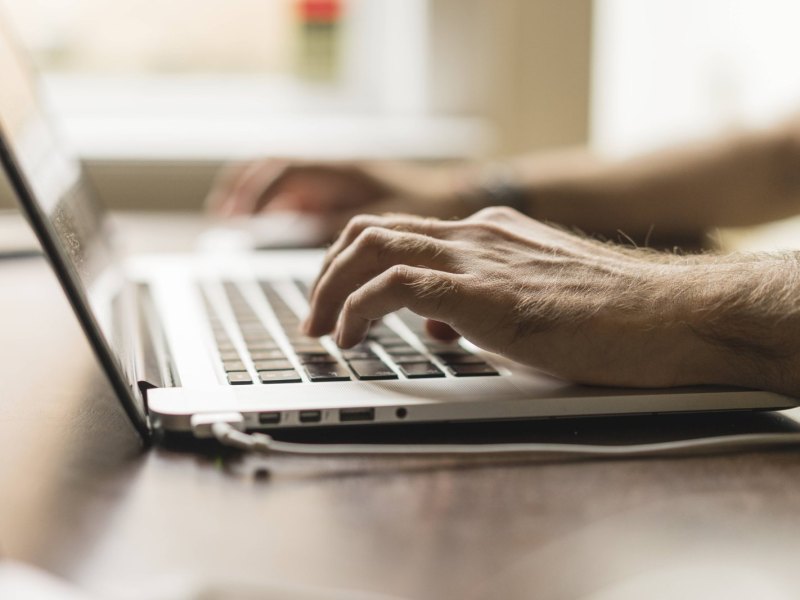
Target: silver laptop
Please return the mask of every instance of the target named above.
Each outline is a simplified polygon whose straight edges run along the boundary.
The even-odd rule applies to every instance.
[[[373,328],[367,341],[352,350],[340,351],[329,338],[309,339],[298,333],[298,324],[308,310],[307,287],[316,274],[322,257],[319,251],[267,251],[247,253],[121,256],[115,247],[112,229],[78,162],[60,147],[36,100],[29,73],[6,34],[0,37],[0,155],[8,178],[55,271],[96,354],[130,420],[146,441],[154,431],[192,432],[194,423],[217,414],[242,414],[247,430],[280,428],[565,417],[689,411],[794,408],[792,399],[763,391],[715,388],[644,390],[581,387],[550,378],[497,356],[486,353],[466,342],[444,346],[424,337],[421,318],[405,310],[391,315]]]

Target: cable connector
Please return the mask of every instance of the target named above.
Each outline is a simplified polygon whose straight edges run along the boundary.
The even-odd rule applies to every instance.
[[[193,434],[198,438],[212,438],[216,436],[212,429],[214,424],[223,424],[237,431],[245,431],[244,418],[242,414],[237,412],[218,413],[198,413],[191,416],[191,426]]]

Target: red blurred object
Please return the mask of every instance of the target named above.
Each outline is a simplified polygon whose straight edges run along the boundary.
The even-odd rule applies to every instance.
[[[328,23],[338,21],[341,15],[343,6],[342,0],[299,0],[296,5],[299,17],[304,21],[309,22],[326,22]]]

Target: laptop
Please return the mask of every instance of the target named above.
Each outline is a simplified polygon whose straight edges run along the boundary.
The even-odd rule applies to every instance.
[[[0,37],[0,160],[21,207],[32,226],[117,397],[142,439],[149,442],[154,433],[197,433],[197,423],[212,421],[215,415],[242,415],[245,430],[434,422],[478,421],[698,411],[781,409],[797,405],[791,398],[763,391],[712,387],[648,390],[584,387],[557,380],[461,341],[453,344],[438,344],[424,335],[422,319],[405,309],[374,325],[366,342],[343,352],[329,338],[311,339],[300,334],[297,326],[308,310],[308,287],[321,265],[321,250],[299,250],[123,256],[116,247],[113,226],[78,161],[60,144],[37,99],[30,72],[7,34]]]

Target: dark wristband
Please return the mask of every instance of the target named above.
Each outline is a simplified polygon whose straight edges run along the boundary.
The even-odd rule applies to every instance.
[[[534,200],[530,189],[525,188],[515,183],[510,167],[494,165],[485,169],[478,183],[470,192],[465,195],[465,201],[471,213],[493,206],[503,206],[511,208],[527,215],[532,216]]]

